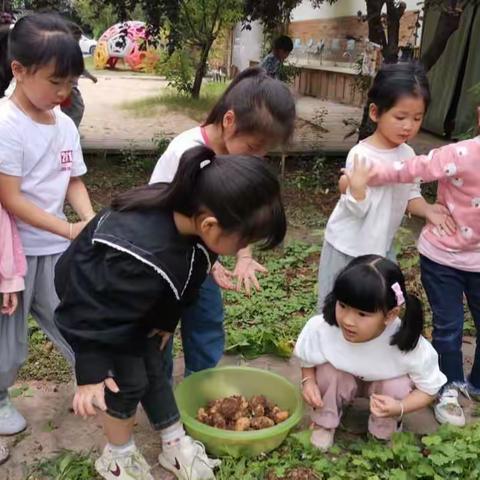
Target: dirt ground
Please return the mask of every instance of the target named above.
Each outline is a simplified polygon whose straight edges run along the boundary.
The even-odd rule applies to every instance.
[[[12,450],[12,455],[9,461],[0,467],[0,480],[24,480],[28,471],[28,467],[38,459],[47,457],[62,449],[68,449],[80,452],[100,452],[104,444],[104,439],[99,418],[92,418],[85,420],[75,416],[70,409],[73,392],[73,384],[58,384],[50,382],[25,382],[21,384],[30,386],[27,394],[14,400],[15,404],[28,420],[29,425],[25,433],[6,439]],[[156,480],[170,480],[174,478],[157,464],[156,458],[160,450],[160,440],[158,434],[152,431],[144,414],[140,410],[135,433],[137,443],[149,462],[154,467],[152,473]],[[272,371],[281,375],[296,384],[300,383],[300,367],[297,359],[284,360],[270,356],[263,356],[248,362],[237,356],[225,356],[221,364],[236,365],[243,364]],[[406,415],[404,430],[422,434],[432,433],[438,427],[431,409],[425,409],[414,414]],[[355,408],[349,409],[343,424],[345,429],[352,433],[360,433],[366,430],[368,404],[360,399]],[[467,369],[471,365],[475,342],[470,338],[465,338],[464,349]],[[174,374],[176,382],[180,381],[183,370],[183,358],[176,359]],[[470,418],[474,407],[474,403],[462,398],[467,418]],[[308,425],[308,411],[306,411],[303,426]]]

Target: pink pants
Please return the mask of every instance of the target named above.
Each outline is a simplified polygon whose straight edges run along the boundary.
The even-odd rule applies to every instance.
[[[315,409],[312,415],[313,422],[320,427],[331,429],[338,427],[344,406],[349,404],[357,397],[369,397],[372,393],[387,395],[399,400],[404,399],[412,390],[412,381],[407,375],[387,380],[368,382],[363,381],[346,372],[338,370],[329,363],[316,366],[316,377],[323,401],[323,407]],[[381,418],[370,415],[368,423],[368,430],[375,438],[388,440],[398,429],[398,418]]]

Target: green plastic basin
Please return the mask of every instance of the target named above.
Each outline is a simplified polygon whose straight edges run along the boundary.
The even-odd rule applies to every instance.
[[[228,366],[200,371],[186,378],[175,390],[175,395],[182,419],[189,434],[195,439],[204,443],[208,452],[216,456],[254,456],[271,451],[280,445],[294,426],[301,420],[303,413],[303,402],[298,388],[284,378],[271,372],[255,368]],[[238,432],[219,429],[206,425],[196,420],[198,409],[206,406],[207,402],[232,395],[242,395],[248,398],[254,395],[264,395],[280,407],[289,411],[290,416],[286,421],[269,428],[257,431]]]

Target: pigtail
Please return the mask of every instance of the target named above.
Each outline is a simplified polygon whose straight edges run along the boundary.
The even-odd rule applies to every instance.
[[[391,345],[395,345],[402,351],[407,352],[413,350],[417,345],[419,339],[423,331],[424,323],[424,315],[421,301],[417,297],[404,292],[405,298],[405,310],[399,330],[391,337]]]
[[[194,200],[197,180],[198,176],[202,169],[207,167],[215,158],[215,153],[209,148],[203,145],[199,145],[188,150],[182,155],[177,172],[173,180],[170,184],[159,183],[135,188],[117,196],[112,202],[111,206],[114,210],[121,211],[126,211],[140,209],[145,209],[162,208],[180,211],[187,215],[195,214]]]
[[[9,37],[11,25],[1,25],[0,28],[0,99],[5,95],[5,92],[9,86],[13,76],[9,60],[8,47]]]

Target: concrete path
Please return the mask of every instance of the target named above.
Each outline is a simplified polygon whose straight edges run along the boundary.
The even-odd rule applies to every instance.
[[[159,77],[146,76],[112,75],[107,73],[98,76],[99,80],[96,85],[84,78],[80,79],[80,87],[86,106],[85,115],[80,129],[82,136],[82,145],[85,152],[115,152],[131,150],[155,151],[155,138],[172,138],[183,131],[199,123],[182,113],[168,111],[164,106],[157,106],[151,110],[150,114],[136,116],[134,112],[122,108],[126,102],[151,98],[160,94],[168,84]],[[294,138],[286,150],[289,156],[314,152],[332,155],[343,155],[356,143],[356,135],[344,138],[354,128],[344,124],[344,120],[360,121],[361,109],[354,107],[310,97],[298,97],[297,102],[298,120]],[[428,151],[436,145],[444,143],[441,139],[426,133],[422,133],[411,143],[420,154]],[[328,112],[324,118],[323,126],[325,130],[318,128],[319,115],[325,108]]]
[[[0,467],[0,480],[24,480],[29,466],[38,459],[47,457],[62,449],[87,452],[93,450],[96,456],[103,446],[104,439],[99,419],[95,418],[85,421],[73,415],[70,409],[73,392],[73,385],[31,382],[28,394],[13,400],[28,420],[29,426],[25,433],[6,439],[13,450],[9,461]],[[140,411],[135,434],[137,443],[151,465],[156,465],[153,471],[154,479],[159,480],[170,480],[174,478],[155,463],[160,448],[159,437],[150,428],[144,414]],[[300,380],[300,370],[298,362],[294,359],[286,361],[270,356],[263,356],[251,361],[245,362],[240,356],[225,356],[221,364],[243,364],[276,372],[298,385]],[[405,430],[423,434],[432,432],[438,427],[430,408],[417,413],[408,415],[405,422]],[[348,412],[343,423],[348,432],[360,433],[365,431],[368,412],[368,403],[360,399]],[[474,341],[467,337],[464,344],[465,364],[467,371],[471,366],[474,349]],[[175,379],[179,382],[183,369],[183,359],[179,358],[175,364]],[[463,398],[467,416],[470,417],[474,404]],[[307,411],[303,424],[308,426],[308,413]]]

